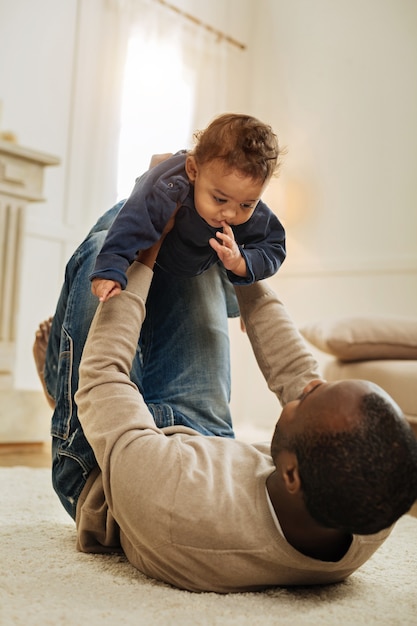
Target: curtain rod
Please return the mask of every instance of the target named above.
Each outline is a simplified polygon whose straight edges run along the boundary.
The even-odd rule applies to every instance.
[[[217,29],[207,24],[199,19],[177,7],[169,2],[165,0],[153,0],[156,2],[164,6],[204,29],[217,36],[219,40],[224,40],[242,50],[246,50],[246,45],[240,42],[228,35]]]

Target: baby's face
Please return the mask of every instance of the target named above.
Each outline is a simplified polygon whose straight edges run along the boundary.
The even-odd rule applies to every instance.
[[[215,228],[220,228],[225,220],[230,226],[242,224],[250,219],[267,184],[245,176],[237,171],[225,171],[220,161],[213,161],[206,163],[201,166],[197,165],[193,156],[188,156],[186,164],[186,169],[189,179],[194,185],[194,201],[197,212],[209,225]]]

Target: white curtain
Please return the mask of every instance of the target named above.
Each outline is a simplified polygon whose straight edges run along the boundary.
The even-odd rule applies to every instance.
[[[212,118],[225,110],[227,99],[227,73],[230,45],[205,29],[152,0],[107,0],[109,10],[113,12],[119,30],[125,30],[125,40],[128,44],[121,116],[120,152],[118,186],[118,197],[125,197],[130,191],[136,176],[146,169],[151,155],[155,153],[174,151],[192,146],[192,136],[195,130],[205,127]]]
[[[74,56],[72,80],[72,95],[69,118],[69,145],[64,164],[66,168],[66,183],[63,222],[73,233],[74,240],[79,240],[99,215],[112,205],[116,199],[116,185],[123,76],[129,31],[128,14],[121,11],[115,11],[106,0],[77,0],[77,20],[74,38]],[[74,246],[71,240],[69,247]]]
[[[193,132],[206,126],[214,116],[225,111],[236,95],[229,85],[237,83],[238,67],[243,68],[243,52],[205,29],[153,0],[78,0],[78,24],[75,49],[76,57],[70,134],[71,140],[67,160],[66,216],[63,220],[81,236],[97,217],[117,200],[129,194],[136,177],[147,168],[151,154],[191,147]],[[192,0],[188,11],[192,13]]]
[[[146,169],[152,154],[175,151],[192,146],[192,136],[195,130],[204,128],[214,116],[226,111],[228,102],[232,102],[229,85],[232,72],[236,73],[236,62],[242,63],[242,52],[203,28],[153,0],[78,0],[79,12],[72,111],[71,145],[69,150],[66,198],[67,223],[82,234],[87,226],[116,201],[130,193],[136,177]]]

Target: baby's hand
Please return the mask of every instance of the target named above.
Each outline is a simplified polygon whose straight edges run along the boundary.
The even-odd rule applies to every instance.
[[[239,276],[245,277],[247,274],[247,269],[245,260],[241,254],[238,246],[235,240],[232,228],[226,222],[222,222],[223,232],[217,232],[216,235],[217,239],[212,238],[208,241],[212,248],[216,251],[219,258],[222,262],[225,268],[230,271]],[[217,240],[220,239],[221,243]]]
[[[100,302],[105,302],[111,298],[120,294],[122,290],[121,289],[121,285],[116,281],[97,278],[92,279],[91,289],[93,294],[98,297]]]

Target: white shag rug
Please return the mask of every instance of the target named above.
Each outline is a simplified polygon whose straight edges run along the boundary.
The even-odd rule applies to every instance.
[[[368,563],[343,583],[320,588],[274,589],[263,592],[222,595],[211,593],[196,594],[179,590],[147,578],[135,569],[122,556],[81,554],[75,550],[75,526],[61,506],[51,487],[49,469],[14,468],[0,468],[0,622],[2,626],[94,625],[209,626],[332,625],[413,625],[417,623],[417,519],[407,515],[399,521],[390,538]]]

